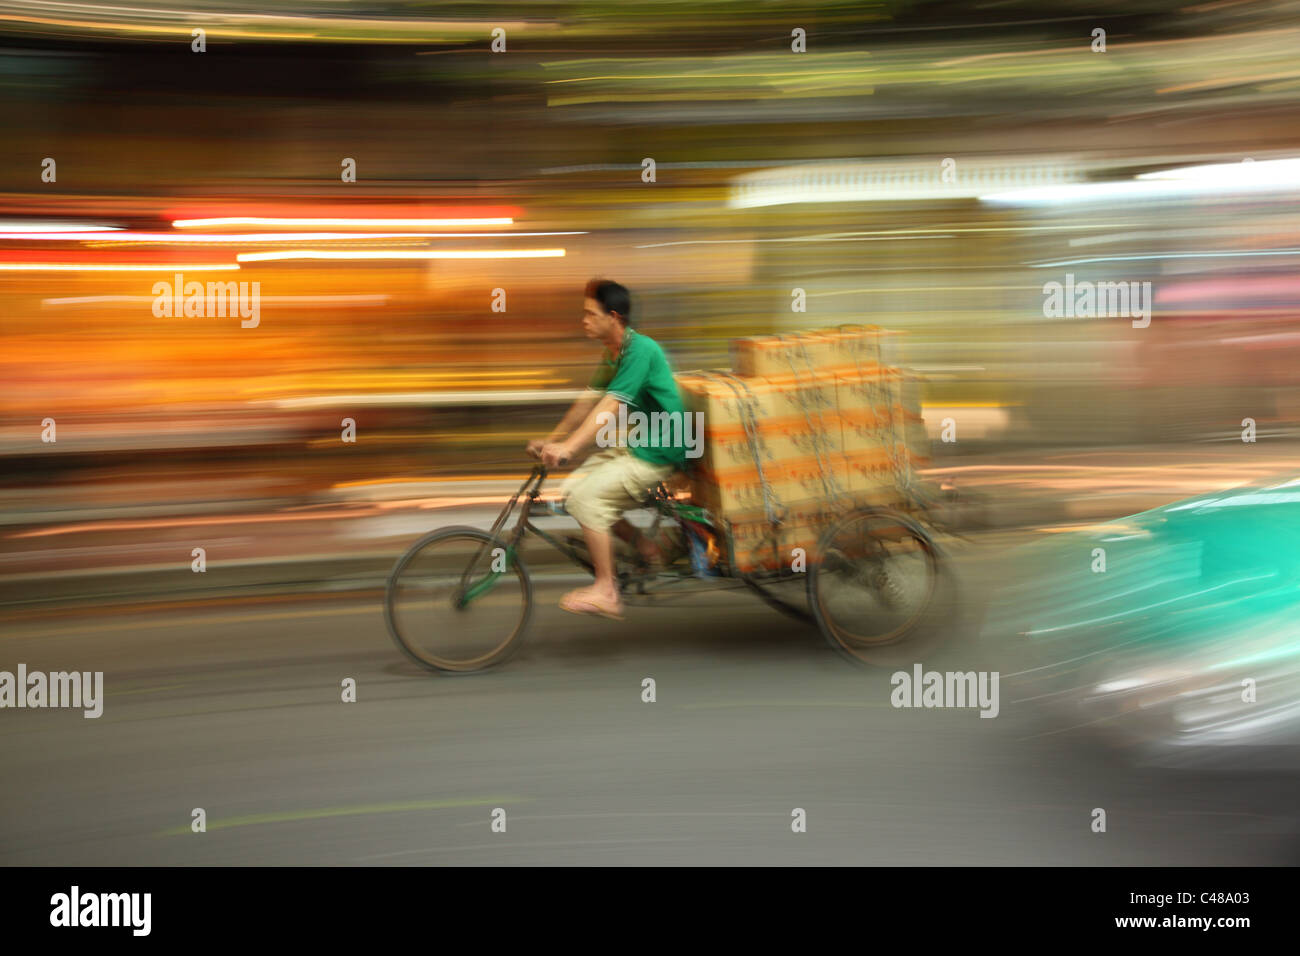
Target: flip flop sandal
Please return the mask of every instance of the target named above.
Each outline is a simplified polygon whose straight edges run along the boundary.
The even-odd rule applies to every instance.
[[[603,606],[587,598],[575,598],[567,594],[560,602],[560,608],[571,613],[580,614],[596,615],[620,621],[624,620],[623,614],[610,606]]]

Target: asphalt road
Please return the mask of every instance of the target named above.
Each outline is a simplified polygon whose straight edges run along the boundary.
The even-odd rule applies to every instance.
[[[105,712],[96,720],[69,710],[0,710],[0,738],[5,768],[0,793],[0,863],[41,865],[818,864],[1294,864],[1300,860],[1300,783],[1293,778],[1213,777],[1137,768],[1045,732],[1033,713],[1004,700],[998,719],[980,719],[975,710],[894,709],[890,703],[892,669],[918,661],[938,670],[1013,666],[974,638],[972,618],[948,608],[932,635],[880,669],[854,668],[831,651],[818,635],[741,593],[700,596],[684,606],[633,610],[624,624],[574,617],[555,608],[558,588],[544,584],[530,637],[521,653],[496,672],[452,678],[430,675],[404,660],[386,636],[378,594],[319,595],[148,607],[86,608],[9,617],[0,636],[0,668],[104,670]],[[997,557],[976,551],[957,561],[970,608],[996,573]],[[344,678],[356,679],[357,702],[341,701]],[[1106,833],[1089,828],[1097,806],[1107,811]],[[193,809],[206,811],[207,832],[191,832]],[[656,702],[642,702],[642,679],[656,681]],[[791,832],[794,809],[806,811],[806,833]],[[505,810],[506,832],[492,832],[495,808]]]

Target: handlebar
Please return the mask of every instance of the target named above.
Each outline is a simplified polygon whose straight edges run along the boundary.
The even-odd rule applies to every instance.
[[[542,460],[541,454],[530,447],[525,450],[528,456],[538,461]],[[567,465],[570,459],[566,457],[557,461],[557,466],[562,467]]]

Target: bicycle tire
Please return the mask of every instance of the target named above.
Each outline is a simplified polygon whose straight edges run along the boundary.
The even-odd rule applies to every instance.
[[[816,559],[810,566],[807,584],[809,605],[818,626],[828,643],[840,654],[856,664],[875,667],[870,651],[903,643],[925,619],[936,598],[941,570],[941,555],[936,545],[919,523],[903,514],[885,508],[862,508],[849,513],[827,528],[819,542]],[[841,621],[835,619],[828,606],[826,583],[830,574],[828,558],[833,553],[836,540],[852,523],[873,519],[894,526],[918,545],[925,574],[924,592],[915,610],[901,621],[879,634],[850,634]]]
[[[502,664],[517,651],[530,622],[534,603],[531,577],[520,555],[513,555],[510,569],[519,583],[519,593],[522,604],[513,628],[503,641],[486,654],[464,660],[445,658],[423,652],[411,633],[403,633],[396,605],[401,593],[399,585],[404,571],[433,545],[457,539],[505,549],[507,543],[479,529],[467,526],[449,526],[425,535],[409,548],[397,561],[387,580],[385,596],[385,620],[390,637],[407,657],[426,669],[447,675],[477,673]],[[449,606],[447,610],[454,613],[458,610]],[[481,548],[475,556],[482,556]]]

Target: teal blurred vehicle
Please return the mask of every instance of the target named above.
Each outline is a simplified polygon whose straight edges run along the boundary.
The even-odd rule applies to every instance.
[[[1300,754],[1300,477],[1200,496],[1030,545],[1018,553],[986,620],[985,637],[1008,640],[1023,656],[1019,669],[1003,676],[1013,706],[1043,708],[1059,726],[1099,734],[1152,763],[1270,767],[1295,765]]]

